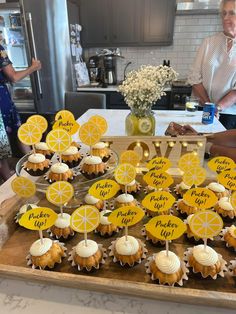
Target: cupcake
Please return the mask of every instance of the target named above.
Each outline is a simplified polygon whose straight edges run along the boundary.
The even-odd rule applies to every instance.
[[[74,232],[70,226],[70,220],[71,216],[69,214],[65,213],[64,212],[62,216],[61,212],[59,215],[58,213],[58,217],[54,224],[48,231],[50,234],[50,236],[53,236],[57,238],[58,239],[62,238],[64,239],[68,239],[68,237],[73,236],[74,236],[75,233]]]
[[[229,196],[229,191],[222,185],[216,182],[213,182],[206,186],[206,188],[208,188],[210,190],[217,196],[218,200],[222,198],[222,197],[226,197]]]
[[[104,210],[100,212],[100,222],[95,231],[97,233],[102,236],[107,237],[111,236],[115,233],[119,232],[119,228],[115,225],[113,223],[109,222],[107,214],[111,213],[111,211],[109,210]]]
[[[99,211],[103,209],[105,204],[104,205],[104,201],[96,198],[93,196],[89,194],[86,194],[84,198],[84,202],[88,205],[91,205],[96,207]]]
[[[224,197],[220,199],[214,207],[215,211],[224,218],[233,219],[236,217],[236,208],[233,207],[230,202],[228,197]]]
[[[199,209],[197,207],[189,205],[185,200],[181,199],[179,200],[178,200],[176,204],[176,208],[183,216],[190,215],[196,213]]]
[[[132,182],[126,185],[127,193],[136,193],[140,191],[141,187],[141,185],[135,180],[132,181]],[[120,185],[120,188],[123,193],[125,193],[126,192],[125,187],[125,185]]]
[[[227,247],[232,248],[235,252],[236,250],[236,226],[234,225],[229,226],[231,227],[225,227],[227,228],[223,229],[221,233],[222,237],[221,239],[225,242]]]
[[[141,230],[141,234],[145,237],[147,241],[151,242],[152,244],[156,246],[161,245],[165,245],[166,241],[162,240],[159,239],[154,236],[147,230],[146,229],[144,226]]]
[[[92,146],[91,153],[91,155],[100,157],[101,158],[103,162],[107,162],[111,156],[111,152],[109,148],[107,148],[105,143],[103,142],[99,142]]]
[[[46,159],[44,155],[42,154],[36,153],[28,156],[28,160],[23,164],[23,169],[27,171],[30,175],[35,176],[40,176],[46,173],[48,170],[50,166],[50,160]]]
[[[37,208],[38,206],[34,204],[26,204],[22,206],[21,206],[17,214],[16,215],[15,219],[17,223],[18,223],[23,214],[30,210],[34,208]]]
[[[77,266],[79,271],[84,270],[90,271],[94,268],[95,269],[99,269],[100,265],[100,264],[104,264],[105,262],[104,258],[106,257],[105,250],[103,249],[101,244],[97,244],[95,241],[91,240],[87,240],[87,245],[86,247],[85,240],[81,240],[76,246],[72,248],[72,250],[69,254],[70,256],[68,260],[72,262],[72,266]]]
[[[145,247],[145,244],[140,240],[128,235],[127,237],[125,236],[118,238],[114,241],[112,243],[110,247],[109,246],[110,252],[109,256],[113,256],[113,262],[119,262],[122,266],[127,265],[131,267],[135,265],[137,263],[141,263],[141,260],[145,258],[146,256],[147,251]]]
[[[88,179],[92,179],[98,177],[102,175],[106,172],[106,167],[105,163],[103,163],[101,158],[97,156],[88,156],[83,159],[83,163],[81,167],[81,173]]]
[[[51,159],[53,155],[53,153],[49,148],[46,142],[40,142],[36,144],[35,145],[35,152],[38,153],[43,154],[47,159]]]
[[[79,165],[82,159],[82,158],[77,148],[78,147],[72,146],[71,145],[68,149],[63,152],[61,156],[62,160],[62,162],[66,164],[71,168],[75,167]]]
[[[79,150],[81,149],[81,145],[77,142],[73,141],[71,144],[71,146],[77,147],[78,151]]]
[[[74,174],[72,170],[64,163],[59,163],[59,162],[52,165],[49,172],[45,177],[49,182],[50,183],[58,181],[72,181],[74,177]]]
[[[65,251],[66,249],[63,244],[55,240],[55,241],[52,240],[48,238],[43,238],[43,239],[41,244],[41,239],[38,240],[33,243],[30,248],[29,254],[27,257],[28,262],[27,265],[32,265],[33,269],[37,268],[44,269],[48,267],[49,268],[53,268],[56,263],[61,263],[62,259],[62,257],[66,257]]]
[[[180,261],[179,257],[173,252],[169,251],[167,256],[166,249],[155,254],[148,258],[148,262],[144,265],[147,267],[147,273],[151,274],[152,280],[158,280],[159,284],[167,284],[173,287],[176,283],[182,286],[183,284],[183,279],[188,280],[187,274],[188,270],[186,267],[184,262]]]
[[[149,217],[155,217],[161,215],[170,215],[172,211],[171,210],[171,209],[160,211],[161,210],[156,211],[153,211],[149,209],[145,208],[146,215]]]
[[[137,204],[137,202],[131,194],[121,194],[117,197],[116,197],[114,206],[116,207],[114,208],[118,208],[124,206],[136,206]]]
[[[174,190],[175,190],[175,193],[181,197],[183,197],[183,196],[191,187],[187,185],[182,181],[181,183],[177,184]]]
[[[205,278],[209,276],[214,279],[216,279],[218,274],[219,275],[223,277],[224,277],[224,272],[227,270],[226,265],[226,261],[223,260],[222,256],[215,251],[215,250],[208,246],[207,245],[205,250],[203,243],[200,245],[195,246],[192,248],[188,248],[187,252],[185,252],[185,259],[187,262],[187,266],[191,267],[192,268],[194,273],[199,273],[201,274],[203,278]]]

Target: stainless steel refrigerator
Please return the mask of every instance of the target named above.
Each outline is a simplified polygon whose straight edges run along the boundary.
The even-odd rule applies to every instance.
[[[36,112],[42,114],[52,114],[64,107],[64,96],[66,91],[74,91],[76,88],[76,81],[73,68],[74,58],[71,53],[70,34],[71,36],[70,24],[78,23],[79,16],[78,7],[75,0],[19,0],[19,3],[0,4],[0,42],[6,49],[15,69],[20,70],[25,68],[31,64],[31,58],[34,57],[40,60],[42,64],[42,69],[19,82],[11,86],[13,100],[20,112]]]

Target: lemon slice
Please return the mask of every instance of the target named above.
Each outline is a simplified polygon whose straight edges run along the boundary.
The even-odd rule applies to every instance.
[[[126,134],[129,135],[134,135],[135,129],[135,125],[133,119],[129,118],[131,119],[126,119]]]
[[[55,205],[62,205],[66,203],[72,198],[74,194],[74,190],[73,186],[69,183],[64,181],[59,181],[49,185],[49,186],[46,191],[46,197],[49,202]]]
[[[40,141],[42,137],[42,133],[40,129],[37,125],[27,123],[23,123],[18,130],[18,137],[21,142],[27,145],[33,145],[39,142],[41,142]]]
[[[66,150],[70,145],[72,140],[70,134],[68,134],[65,130],[61,129],[56,129],[49,132],[46,138],[46,142],[48,146],[52,151],[60,153]]]
[[[125,163],[120,165],[115,169],[115,171],[114,176],[116,180],[119,184],[126,185],[130,183],[135,179],[136,175],[136,171],[135,167],[130,164]]]
[[[194,153],[188,153],[183,155],[182,155],[178,163],[179,168],[184,172],[190,168],[199,166],[200,165],[200,161],[198,155]]]
[[[43,116],[39,115],[34,115],[30,116],[27,120],[27,123],[33,124],[39,127],[42,133],[44,133],[46,130],[48,126],[48,122],[47,121]]]
[[[134,166],[138,166],[137,165],[139,162],[141,158],[140,158],[139,154],[132,150],[128,150],[123,152],[122,152],[120,156],[120,163],[128,163]]]
[[[93,116],[87,121],[90,123],[92,123],[96,125],[99,129],[101,133],[101,135],[104,135],[106,132],[108,128],[108,125],[106,119],[104,117],[97,115]]]
[[[138,127],[141,133],[145,133],[143,134],[150,132],[152,127],[152,124],[150,120],[146,118],[140,118],[138,122]]]
[[[24,177],[16,177],[11,183],[12,190],[19,196],[23,197],[28,198],[32,197],[35,193],[36,191],[36,184],[29,179]]]
[[[75,120],[73,113],[67,110],[62,110],[58,112],[57,113],[55,117],[55,120],[63,119],[66,120]]]
[[[223,222],[221,218],[217,213],[210,210],[204,210],[206,211],[201,211],[194,214],[191,219],[189,223],[191,231],[197,236],[203,239],[211,238],[218,235],[222,229],[223,227]]]
[[[191,186],[195,185],[198,186],[204,182],[206,178],[206,171],[204,168],[197,166],[198,167],[188,169],[184,174],[183,176],[183,180],[186,185]]]
[[[99,141],[101,137],[101,133],[99,128],[95,125],[90,122],[87,122],[80,127],[79,132],[79,136],[81,141],[85,144],[89,146],[91,146],[95,144]]]
[[[93,206],[87,205],[85,205],[80,207],[73,212],[71,216],[71,228],[77,232],[83,233],[87,233],[92,231],[95,230],[99,223],[100,219],[100,214],[97,208]]]

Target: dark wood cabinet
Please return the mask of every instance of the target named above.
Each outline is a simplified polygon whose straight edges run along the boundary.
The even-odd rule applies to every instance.
[[[87,48],[92,47],[142,46],[153,45],[166,45],[171,44],[173,36],[173,32],[176,4],[176,0],[89,0],[80,0],[80,23],[82,26],[81,38],[83,47]]]

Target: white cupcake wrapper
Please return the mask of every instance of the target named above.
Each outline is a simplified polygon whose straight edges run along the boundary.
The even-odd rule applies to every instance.
[[[119,262],[121,266],[123,266],[127,264],[131,267],[135,265],[136,263],[140,264],[142,261],[142,260],[146,258],[148,250],[147,251],[146,246],[141,240],[137,239],[142,248],[143,253],[142,254],[141,258],[138,260],[131,263],[132,264],[126,263],[125,264],[121,261],[117,260],[118,259],[114,256],[114,252],[115,242],[120,238],[117,238],[117,239],[111,242],[111,246],[108,248],[110,251],[109,256],[113,257],[113,261],[114,263]]]
[[[43,269],[42,267],[34,265],[31,258],[33,256],[29,253],[26,257],[27,262],[27,266],[31,266],[32,264],[32,269],[38,269],[36,268]],[[62,257],[67,257],[66,256],[66,253],[64,252],[68,249],[66,248],[64,243],[57,241],[59,240],[54,240],[53,243],[58,243],[61,247],[63,249],[64,253]],[[62,258],[61,258],[59,262],[55,262],[53,268],[55,265],[56,264],[60,264],[62,262]]]
[[[72,232],[72,233],[69,234],[66,238],[62,236],[59,237],[52,232],[50,228],[46,230],[46,231],[52,239],[52,237],[56,237],[57,240],[62,239],[67,240],[70,236],[74,236],[75,234],[75,233],[71,228]]]
[[[78,269],[78,271],[83,271],[81,270],[86,269],[88,272],[92,270],[93,269],[99,269],[100,267],[100,265],[105,264],[105,258],[107,257],[106,250],[103,246],[102,244],[98,244],[99,251],[100,250],[102,250],[103,254],[102,260],[101,260],[97,266],[87,267],[81,267],[74,262],[74,257],[76,253],[76,246],[72,248],[72,250],[68,253],[69,255],[68,261],[71,262],[71,263],[74,268],[75,265]]]
[[[233,273],[233,271],[236,267],[236,258],[233,260],[232,260],[229,262],[230,264],[228,268],[229,272],[227,273],[231,276],[232,276],[236,277]]]
[[[224,227],[226,228],[222,229],[219,235],[220,235],[220,240],[224,242],[227,248],[231,248],[235,250],[233,251],[236,251],[236,247],[235,249],[234,247],[229,245],[224,239],[224,236],[227,232],[229,228],[230,227]]]
[[[222,277],[224,277],[225,274],[228,270],[227,265],[226,267],[227,263],[222,257],[223,256],[217,253],[221,266],[221,271],[215,275],[213,276],[209,275],[206,277],[204,277],[202,273],[200,272],[202,276],[204,278],[206,278],[210,276],[213,279],[217,279],[217,277],[218,275]],[[186,261],[187,265],[187,267],[191,267],[194,274],[195,273],[200,273],[198,272],[196,272],[193,267],[189,265],[189,257],[192,256],[193,248],[191,247],[192,248],[187,248],[187,251],[184,252],[184,260]]]
[[[189,271],[184,262],[180,260],[181,266],[182,272],[183,270],[183,275],[179,281],[172,284],[171,286],[175,286],[173,285],[178,284],[179,286],[183,286],[183,280],[188,280],[187,272],[188,274],[189,272]],[[158,278],[155,278],[150,269],[150,265],[153,260],[155,261],[155,260],[157,253],[155,253],[147,259],[147,263],[145,263],[146,271],[146,273],[150,274],[153,281],[158,281],[160,285],[160,280],[159,282]],[[164,284],[168,284],[166,281]]]

